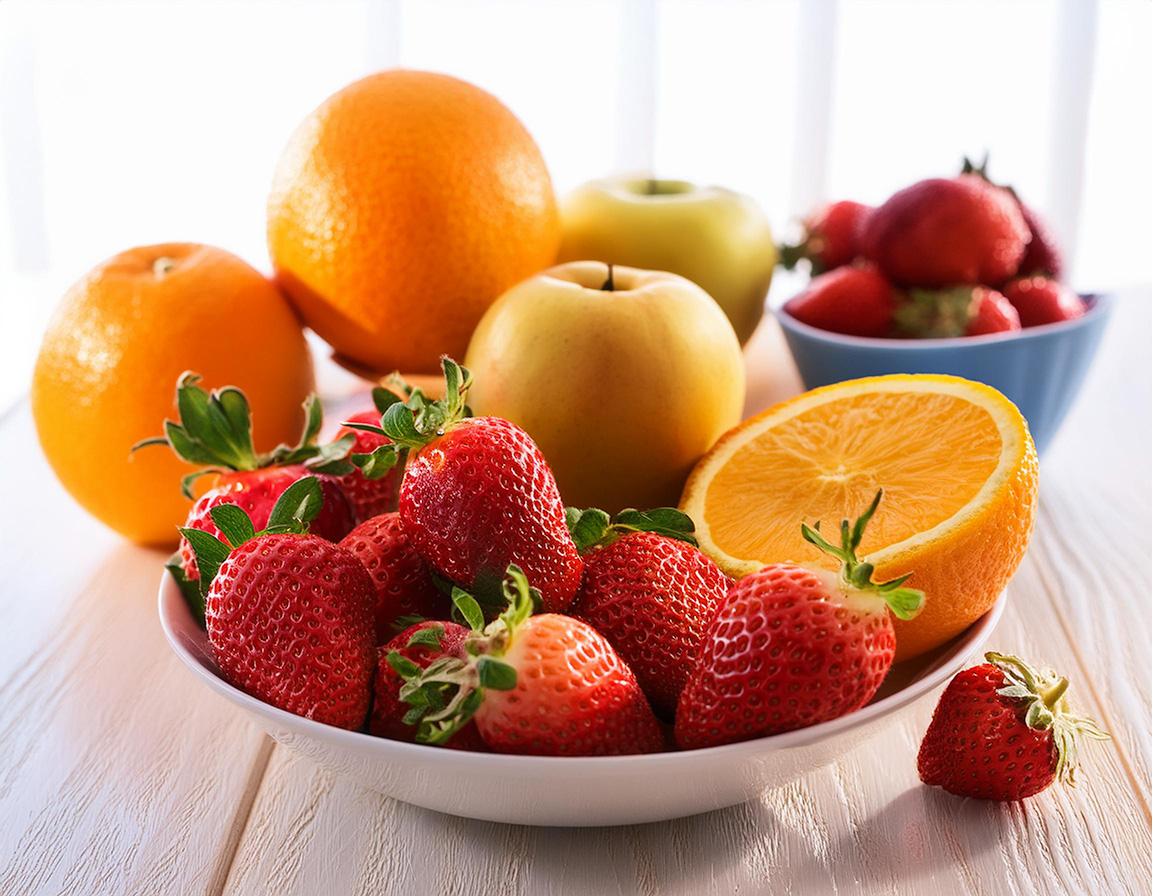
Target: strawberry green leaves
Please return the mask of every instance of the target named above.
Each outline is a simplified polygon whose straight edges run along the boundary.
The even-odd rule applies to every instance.
[[[219,569],[233,549],[259,535],[276,534],[305,534],[308,530],[308,523],[315,519],[323,506],[323,496],[319,480],[312,475],[297,480],[283,492],[272,509],[266,528],[257,533],[246,512],[236,504],[220,504],[209,511],[212,521],[224,536],[224,541],[204,530],[191,527],[182,527],[178,530],[188,542],[195,556],[199,574],[198,585],[201,599],[206,596]],[[200,611],[202,616],[203,608],[201,601]]]
[[[151,445],[167,445],[183,460],[205,468],[186,475],[181,482],[182,493],[191,500],[193,484],[200,476],[227,471],[251,471],[274,465],[304,464],[316,472],[342,476],[354,469],[346,459],[355,437],[348,435],[327,445],[316,445],[315,441],[322,425],[322,407],[314,394],[304,401],[305,426],[296,446],[279,445],[269,453],[257,453],[252,440],[251,409],[243,391],[231,385],[209,392],[199,386],[200,376],[189,371],[182,374],[177,382],[176,399],[179,421],[164,420],[164,436],[146,439],[134,445],[132,451]]]
[[[1030,727],[1039,730],[1051,730],[1057,753],[1056,780],[1072,782],[1078,761],[1077,740],[1080,735],[1097,740],[1107,740],[1111,737],[1090,719],[1074,714],[1068,705],[1066,694],[1069,681],[1052,670],[1038,671],[1018,657],[988,651],[985,655],[985,660],[999,669],[1004,675],[1004,686],[997,690],[997,694],[1020,701],[1025,708],[1024,722]]]
[[[613,519],[604,511],[596,508],[582,509],[568,506],[565,510],[567,526],[578,551],[582,554],[594,548],[606,546],[620,536],[632,532],[649,532],[697,546],[694,523],[688,515],[677,509],[668,507],[656,508],[645,511],[630,509],[623,510]]]
[[[508,606],[499,617],[485,627],[483,613],[479,604],[471,595],[459,588],[453,589],[452,598],[456,609],[473,629],[464,646],[465,657],[448,656],[437,658],[423,670],[396,650],[391,650],[385,659],[404,681],[398,696],[411,707],[404,719],[407,724],[419,725],[416,741],[423,743],[444,743],[469,721],[483,702],[485,689],[512,690],[517,684],[517,670],[502,659],[511,644],[517,630],[531,615],[538,599],[521,569],[513,563],[507,569],[502,585]]]
[[[401,451],[421,448],[444,433],[470,413],[465,402],[472,381],[471,372],[444,355],[441,360],[445,381],[445,398],[432,401],[419,389],[403,385],[404,398],[386,388],[373,389],[373,400],[382,414],[379,426],[350,422],[343,424],[350,428],[386,436],[391,441],[368,453],[351,455],[351,462],[360,468],[365,478],[376,479],[385,475],[396,464]]]
[[[883,494],[882,488],[862,515],[852,524],[846,519],[841,521],[841,542],[839,547],[831,545],[819,532],[820,522],[813,527],[801,523],[802,537],[821,550],[841,560],[840,580],[847,589],[862,592],[869,592],[883,598],[895,616],[901,619],[911,619],[919,613],[923,606],[924,592],[914,589],[900,587],[913,574],[909,573],[884,583],[872,582],[873,564],[858,559],[856,555],[866,527],[877,509]]]

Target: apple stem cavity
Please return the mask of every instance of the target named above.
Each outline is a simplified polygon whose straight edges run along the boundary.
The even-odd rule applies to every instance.
[[[615,291],[614,278],[614,265],[611,263],[607,263],[607,278],[601,286],[601,290],[606,291]]]

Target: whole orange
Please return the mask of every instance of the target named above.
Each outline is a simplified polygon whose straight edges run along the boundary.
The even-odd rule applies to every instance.
[[[297,128],[278,165],[268,204],[268,242],[277,277],[307,323],[343,357],[358,367],[376,371],[436,372],[442,352],[462,359],[473,329],[488,306],[509,287],[553,262],[559,244],[559,224],[551,181],[536,143],[511,111],[489,93],[451,76],[411,70],[388,70],[357,81],[330,97]]]
[[[82,506],[110,527],[138,543],[174,543],[191,503],[180,494],[180,478],[193,469],[164,447],[149,447],[131,455],[134,442],[163,433],[164,418],[175,418],[175,384],[185,369],[201,373],[206,389],[235,384],[246,393],[252,407],[254,440],[259,451],[296,440],[303,423],[302,403],[314,387],[312,363],[300,323],[276,286],[248,264],[224,250],[196,244],[166,244],[129,249],[98,265],[68,290],[47,329],[35,368],[31,394],[32,409],[43,451],[63,485]]]

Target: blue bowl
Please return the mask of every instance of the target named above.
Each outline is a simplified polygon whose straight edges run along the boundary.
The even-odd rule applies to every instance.
[[[814,328],[792,317],[785,306],[775,311],[805,387],[810,389],[850,379],[898,373],[927,373],[950,374],[992,385],[1014,402],[1027,420],[1038,451],[1042,453],[1051,442],[1074,401],[1099,344],[1113,303],[1110,295],[1086,296],[1087,312],[1075,320],[1028,328],[1016,332],[973,337],[937,339],[890,339],[847,336]]]

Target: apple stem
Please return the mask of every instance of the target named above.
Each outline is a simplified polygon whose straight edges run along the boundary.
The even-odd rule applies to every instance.
[[[614,291],[615,288],[614,283],[613,269],[614,267],[612,263],[607,264],[608,271],[607,278],[601,286],[601,290],[608,291]]]
[[[648,195],[656,195],[660,192],[659,181],[655,178],[649,178],[647,188]]]

